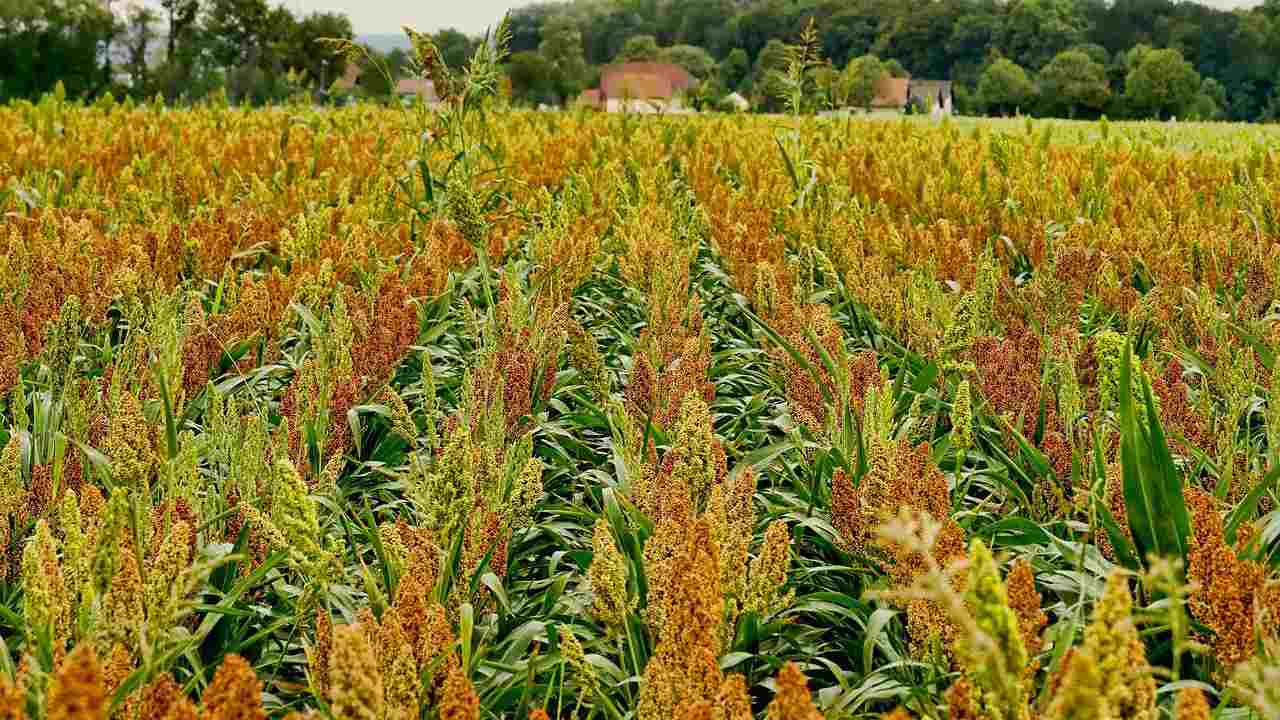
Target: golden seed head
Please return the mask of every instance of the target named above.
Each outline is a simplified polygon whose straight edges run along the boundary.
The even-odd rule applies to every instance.
[[[612,634],[620,633],[624,628],[627,616],[634,608],[634,601],[630,598],[627,587],[628,572],[626,562],[614,541],[607,522],[602,518],[596,521],[592,537],[593,559],[587,571],[594,596],[591,612]]]
[[[784,665],[777,678],[777,692],[767,709],[768,720],[822,720],[822,715],[813,704],[806,678],[798,665],[792,661]]]
[[[1017,617],[1019,630],[1028,655],[1033,657],[1039,653],[1043,645],[1041,633],[1048,622],[1048,618],[1041,608],[1041,599],[1035,585],[1034,571],[1027,561],[1019,559],[1013,565],[1006,579],[1009,604]]]
[[[226,656],[215,674],[211,683],[202,696],[204,711],[202,717],[206,720],[266,720],[266,714],[262,708],[262,686],[254,670],[244,658],[234,653]]]
[[[440,720],[478,720],[481,716],[480,700],[471,682],[458,666],[452,666],[445,679],[440,695],[438,709]]]
[[[101,720],[105,717],[109,702],[102,669],[90,644],[81,644],[59,664],[49,687],[46,712],[48,720]]]
[[[1176,695],[1174,720],[1210,720],[1212,715],[1208,702],[1203,692],[1197,688],[1184,688]]]
[[[58,559],[58,547],[47,522],[43,519],[37,521],[34,535],[23,552],[22,570],[24,593],[23,607],[25,616],[31,627],[47,632],[56,646],[67,638],[70,628],[70,599],[66,588],[64,575]]]
[[[353,720],[381,720],[385,707],[385,693],[383,680],[367,629],[358,624],[335,627],[333,635],[333,648],[330,660],[329,678],[330,688],[330,704],[335,717]]]
[[[790,594],[782,590],[786,586],[790,560],[791,536],[785,521],[775,519],[766,529],[764,538],[759,554],[752,562],[750,568],[750,583],[745,605],[747,609],[758,613],[763,617],[771,615],[785,608],[790,603]]]

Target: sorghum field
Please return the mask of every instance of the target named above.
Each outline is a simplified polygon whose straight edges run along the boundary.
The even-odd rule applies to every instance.
[[[242,719],[292,714],[343,720],[505,718],[792,720],[881,717],[1020,720],[1280,718],[1280,363],[1280,160],[1274,131],[1220,126],[935,122],[521,113],[497,109],[482,63],[461,78],[448,108],[244,109],[70,104],[56,96],[0,109],[0,718]]]

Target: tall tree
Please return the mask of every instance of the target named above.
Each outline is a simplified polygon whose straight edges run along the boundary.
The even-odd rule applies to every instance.
[[[456,70],[462,68],[471,56],[475,48],[475,42],[461,31],[451,28],[447,28],[437,32],[433,38],[445,64]]]
[[[769,41],[758,56],[754,67],[752,85],[755,96],[755,105],[774,111],[781,109],[781,103],[778,99],[777,79],[786,67],[789,54],[789,46],[776,38]]]
[[[705,49],[691,45],[677,45],[670,47],[662,48],[657,56],[659,60],[681,66],[695,78],[702,80],[709,78],[716,69],[716,61]]]
[[[823,52],[835,65],[845,65],[852,59],[870,52],[888,19],[877,7],[864,3],[851,3],[852,7],[843,8],[820,24],[822,35]]]
[[[187,39],[187,35],[195,25],[198,18],[200,6],[198,0],[160,0],[160,5],[166,11],[168,25],[167,42],[167,60],[172,63],[178,56],[179,50]]]
[[[1033,69],[1041,68],[1060,52],[1084,41],[1089,28],[1088,21],[1079,11],[1080,6],[1070,0],[1015,0],[1010,6],[997,40],[1001,49],[1006,55]]]
[[[397,70],[393,69],[391,54],[398,52],[403,55],[404,51],[399,48],[394,48],[386,55],[371,47],[365,47],[366,56],[360,59],[360,73],[356,81],[356,85],[364,96],[377,99],[384,99],[389,97],[393,94],[394,88],[389,79],[379,68],[387,68],[391,73],[391,78],[396,77]]]
[[[898,58],[915,77],[940,78],[949,78],[952,61],[947,49],[947,43],[953,28],[961,16],[959,6],[952,2],[912,2],[903,2],[897,10],[890,30],[879,38],[873,51],[880,56]]]
[[[589,63],[600,64],[610,62],[621,53],[626,42],[634,36],[647,34],[644,18],[638,13],[624,6],[610,8],[594,18],[589,33],[584,33],[584,45]]]
[[[818,108],[835,110],[845,107],[847,103],[847,86],[844,74],[830,64],[824,64],[810,70],[810,74],[817,92]]]
[[[539,52],[551,67],[556,94],[566,102],[580,92],[585,86],[587,71],[581,34],[576,25],[567,18],[556,18],[543,29],[543,40],[539,48]]]
[[[1035,95],[1035,88],[1024,68],[1006,58],[998,58],[985,69],[980,77],[977,88],[978,103],[990,114],[1009,114],[1027,107]]]
[[[855,107],[861,107],[869,109],[876,94],[876,86],[881,80],[889,75],[888,71],[878,57],[873,55],[864,55],[851,61],[845,71],[846,83],[848,90],[848,102]]]
[[[119,65],[127,71],[130,77],[131,89],[136,95],[147,95],[151,89],[151,79],[149,59],[151,49],[159,38],[158,23],[160,19],[159,14],[153,9],[144,5],[133,5],[126,10],[118,37]]]
[[[524,52],[536,50],[540,44],[542,39],[541,35],[542,27],[550,17],[560,14],[563,10],[558,6],[542,3],[512,9],[508,17],[511,34],[511,41],[509,46],[512,52]]]
[[[727,88],[736,90],[742,86],[743,82],[749,78],[751,71],[750,61],[745,51],[740,48],[734,48],[720,64],[719,71],[721,80]]]
[[[991,2],[975,2],[958,18],[951,30],[946,46],[951,63],[951,78],[959,82],[974,84],[987,61],[987,53],[997,45],[997,40],[1002,31],[1002,8]]]
[[[1074,118],[1080,115],[1091,115],[1100,112],[1105,106],[1109,96],[1109,88],[1106,69],[1082,50],[1068,50],[1059,54],[1039,72],[1042,107],[1049,115],[1063,115]]]
[[[1203,78],[1200,90],[1186,112],[1190,118],[1203,121],[1220,119],[1227,104],[1225,88],[1217,81],[1212,78]]]
[[[399,78],[403,76],[407,73],[407,69],[411,63],[411,59],[409,53],[401,47],[394,47],[386,55],[385,59],[387,69],[393,78]]]
[[[557,99],[557,92],[553,78],[554,71],[552,66],[540,52],[525,51],[511,55],[507,63],[507,74],[512,86],[512,93],[515,100],[529,104],[554,103]]]
[[[234,67],[259,57],[263,49],[271,11],[265,0],[207,0],[204,24],[206,30],[214,40],[212,50],[217,61],[225,67]]]
[[[1201,77],[1176,49],[1167,48],[1155,50],[1151,49],[1138,52],[1130,61],[1130,68],[1125,87],[1125,99],[1130,112],[1136,116],[1162,118],[1185,113],[1195,100],[1201,86]]]
[[[686,44],[705,48],[714,53],[727,52],[731,47],[731,40],[725,24],[726,19],[733,16],[735,8],[733,0],[685,0],[672,8],[674,16],[679,18],[680,29],[675,40],[676,44]]]
[[[780,0],[765,0],[747,5],[730,20],[730,25],[733,31],[735,45],[745,50],[748,56],[757,60],[766,47],[771,41],[784,42],[789,39],[793,29],[787,25],[787,4]]]
[[[323,12],[309,14],[292,26],[290,35],[286,39],[287,55],[285,61],[286,68],[305,72],[308,78],[326,88],[335,79],[342,76],[345,70],[345,57],[333,51],[333,47],[325,41],[329,39],[351,39],[354,35],[351,21],[345,14]]]
[[[627,39],[615,58],[615,62],[640,61],[656,61],[660,52],[660,48],[655,37],[651,35],[637,35]]]
[[[116,22],[110,12],[97,0],[25,0],[21,2],[0,2],[0,102],[12,98],[33,97],[53,89],[60,81],[71,97],[90,95],[106,87],[110,79],[108,58],[104,52],[116,30]]]

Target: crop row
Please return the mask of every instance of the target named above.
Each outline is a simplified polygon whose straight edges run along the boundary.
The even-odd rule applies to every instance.
[[[233,718],[296,713],[338,718],[606,717],[611,718],[1145,718],[1275,714],[1280,645],[1279,372],[1273,304],[1280,292],[1280,160],[1265,135],[1189,126],[637,117],[378,108],[238,110],[74,105],[52,98],[0,108],[0,635],[0,713],[7,717]]]

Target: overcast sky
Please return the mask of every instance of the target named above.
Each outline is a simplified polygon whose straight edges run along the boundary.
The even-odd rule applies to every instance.
[[[430,32],[449,27],[457,28],[469,34],[476,34],[495,24],[506,11],[516,7],[532,4],[534,0],[283,0],[284,4],[297,12],[304,13],[317,10],[345,12],[351,19],[358,34],[381,33],[399,33],[402,25],[408,25],[420,31]]]
[[[449,27],[455,27],[469,34],[479,33],[496,23],[503,13],[516,7],[532,4],[535,0],[282,0],[296,11],[328,10],[346,12],[351,19],[357,34],[399,32],[402,25],[409,25],[421,31],[433,31]],[[1199,0],[1204,4],[1222,8],[1229,8],[1257,4],[1258,0]]]
[[[357,34],[399,33],[401,26],[408,25],[422,32],[433,32],[451,26],[472,35],[480,33],[495,24],[502,14],[514,8],[532,4],[539,0],[268,0],[273,4],[279,1],[298,13],[304,14],[314,11],[340,11],[350,16]],[[1199,0],[1204,4],[1222,8],[1229,8],[1259,4],[1259,0]],[[149,0],[152,5],[159,4],[154,0]]]

